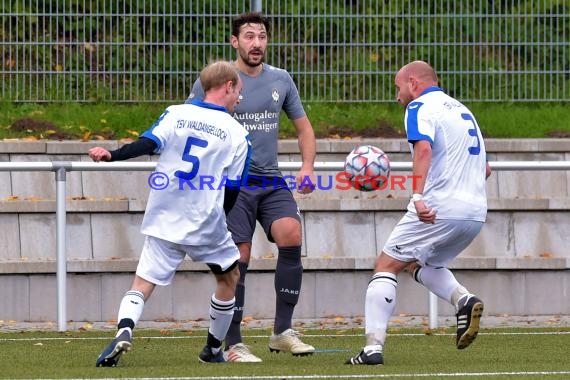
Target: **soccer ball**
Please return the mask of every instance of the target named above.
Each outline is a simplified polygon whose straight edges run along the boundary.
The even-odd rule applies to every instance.
[[[349,180],[354,188],[361,191],[370,191],[382,189],[386,186],[390,173],[390,160],[386,153],[377,147],[369,145],[360,146],[351,151],[346,158],[344,167]]]

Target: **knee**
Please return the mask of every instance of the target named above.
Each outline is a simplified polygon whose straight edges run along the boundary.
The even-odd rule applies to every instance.
[[[240,273],[237,267],[231,271],[222,276],[221,281],[226,287],[236,290],[235,289],[238,283],[240,277]]]
[[[283,220],[277,221],[272,225],[271,230],[271,234],[275,243],[279,246],[300,246],[302,242],[302,232],[301,225],[299,221],[293,218],[286,218]]]
[[[291,246],[292,245],[301,245],[302,243],[302,234],[300,225],[299,224],[298,228],[293,229],[291,232],[289,237]]]
[[[248,264],[250,260],[251,252],[251,243],[238,243],[237,245],[240,255],[239,263],[243,263]]]
[[[396,275],[400,274],[403,270],[412,267],[412,263],[400,261],[382,252],[376,259],[375,264],[375,272],[387,272],[392,273]]]

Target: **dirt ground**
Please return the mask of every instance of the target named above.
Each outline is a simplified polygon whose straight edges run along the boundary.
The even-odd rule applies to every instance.
[[[353,138],[357,137],[366,138],[404,138],[405,134],[403,130],[397,129],[385,122],[380,122],[379,126],[366,128],[357,131],[348,127],[341,127],[333,126],[329,127],[326,135],[316,133],[316,138]]]
[[[570,315],[562,315],[518,316],[505,314],[501,315],[485,315],[481,322],[481,328],[534,327],[532,328],[544,327],[567,328],[570,324]],[[298,330],[327,328],[332,329],[364,328],[364,316],[348,318],[339,316],[330,318],[314,319],[295,319],[293,327]],[[141,321],[136,327],[140,329],[167,329],[180,330],[203,329],[208,327],[208,320],[198,321]],[[1,320],[0,325],[0,332],[37,331],[57,331],[58,325],[57,321],[35,322],[11,321]],[[426,332],[433,331],[429,329],[429,320],[427,316],[398,315],[393,317],[390,322],[390,328],[423,328]],[[116,330],[116,321],[107,321],[105,322],[67,322],[68,331],[109,330]],[[257,320],[245,315],[243,324],[245,329],[251,329],[268,328],[272,326],[273,320]],[[454,316],[439,316],[437,328],[456,327],[456,321]]]

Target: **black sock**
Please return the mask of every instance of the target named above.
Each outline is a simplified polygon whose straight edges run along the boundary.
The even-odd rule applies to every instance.
[[[207,341],[207,345],[214,349],[217,348],[219,349],[221,346],[222,342],[216,338],[209,332],[208,331]]]
[[[238,262],[238,266],[240,273],[240,277],[236,287],[234,312],[231,324],[227,333],[225,341],[226,343],[226,348],[232,345],[242,342],[242,338],[240,329],[243,316],[243,310],[245,299],[245,281],[248,265],[248,263]]]
[[[135,324],[133,320],[129,318],[125,318],[120,321],[119,322],[117,328],[120,329],[127,327],[133,330],[135,326]]]
[[[292,327],[292,318],[294,310],[299,298],[302,280],[303,267],[301,261],[301,246],[295,246],[291,247],[279,247],[274,283],[276,292],[276,310],[274,330],[274,334],[279,334]]]

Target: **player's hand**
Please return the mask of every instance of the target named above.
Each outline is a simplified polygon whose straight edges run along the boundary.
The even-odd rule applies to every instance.
[[[421,221],[428,224],[433,224],[435,223],[436,215],[437,211],[433,208],[427,207],[423,200],[419,200],[413,203],[416,209],[416,212],[420,221]]]
[[[111,155],[109,151],[101,147],[93,147],[95,148],[91,148],[88,152],[89,156],[92,160],[96,162],[103,161],[108,161],[111,159]]]
[[[297,187],[297,192],[303,194],[308,194],[314,191],[316,187],[316,179],[313,171],[305,170],[301,170],[297,175],[296,179]]]

